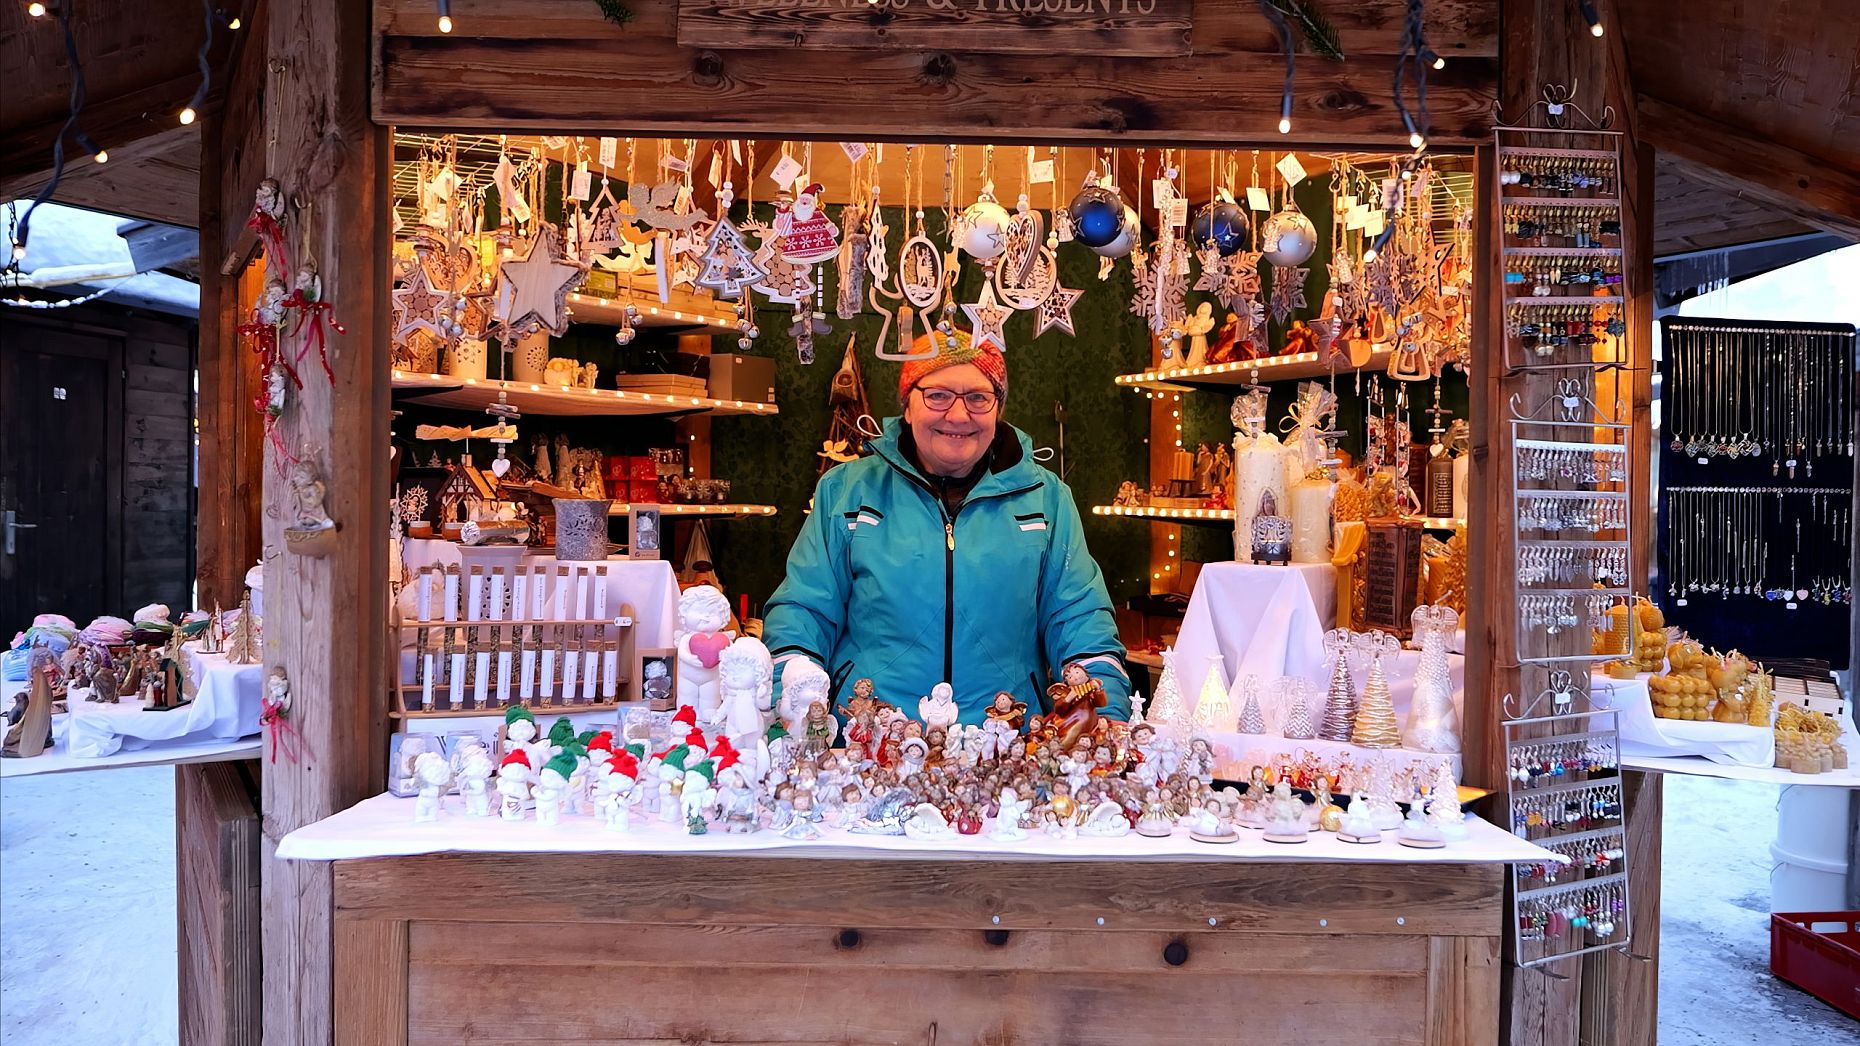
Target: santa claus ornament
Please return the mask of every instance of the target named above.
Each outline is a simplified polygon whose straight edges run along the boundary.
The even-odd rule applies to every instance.
[[[782,238],[780,250],[786,259],[797,264],[812,265],[835,257],[838,252],[837,229],[822,211],[820,198],[824,190],[820,183],[812,183],[800,191],[791,203],[779,204],[773,227]]]

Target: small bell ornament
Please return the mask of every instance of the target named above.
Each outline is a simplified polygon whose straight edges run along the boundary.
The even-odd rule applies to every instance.
[[[1262,256],[1277,267],[1301,266],[1313,256],[1317,245],[1316,230],[1309,219],[1293,206],[1269,216],[1260,228]]]

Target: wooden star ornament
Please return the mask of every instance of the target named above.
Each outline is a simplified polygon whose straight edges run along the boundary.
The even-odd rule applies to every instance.
[[[972,322],[972,343],[978,347],[990,342],[1004,352],[1006,347],[1003,325],[1014,310],[1000,303],[995,293],[992,282],[985,282],[978,302],[962,304],[962,309]]]
[[[1035,334],[1036,338],[1050,329],[1058,329],[1069,335],[1076,335],[1071,314],[1072,307],[1084,292],[1055,285],[1051,293],[1038,307]]]
[[[523,258],[505,261],[500,267],[495,317],[504,331],[520,333],[539,327],[559,337],[567,330],[567,295],[584,279],[586,271],[583,266],[564,260],[559,232],[554,226],[545,224],[539,230],[528,253]]]
[[[424,331],[441,339],[449,339],[449,333],[445,313],[448,296],[439,293],[433,288],[430,275],[425,266],[418,263],[407,266],[402,285],[391,291],[394,332],[393,339],[396,343],[404,342],[416,332]]]

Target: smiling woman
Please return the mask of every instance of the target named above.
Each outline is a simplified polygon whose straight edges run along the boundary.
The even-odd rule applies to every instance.
[[[1075,661],[1105,688],[1111,718],[1126,718],[1129,688],[1112,608],[1099,567],[1086,550],[1079,516],[1068,487],[1032,459],[1030,441],[999,416],[1007,388],[1006,361],[999,348],[957,332],[918,339],[918,358],[903,367],[899,388],[903,417],[889,419],[867,458],[836,466],[822,477],[809,518],[788,557],[786,578],[769,602],[764,635],[777,662],[805,658],[826,668],[837,690],[869,677],[880,696],[909,708],[937,683],[949,683],[964,723],[980,723],[988,703],[1004,689],[1037,708],[1046,683]]]

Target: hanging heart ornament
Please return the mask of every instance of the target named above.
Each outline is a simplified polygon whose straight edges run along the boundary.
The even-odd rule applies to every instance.
[[[996,265],[994,280],[998,295],[1005,304],[1022,311],[1035,309],[1053,293],[1057,274],[1056,257],[1052,249],[1045,245],[1044,220],[1039,212],[1029,210],[1017,214],[1010,222],[1005,234],[1005,248]]]

